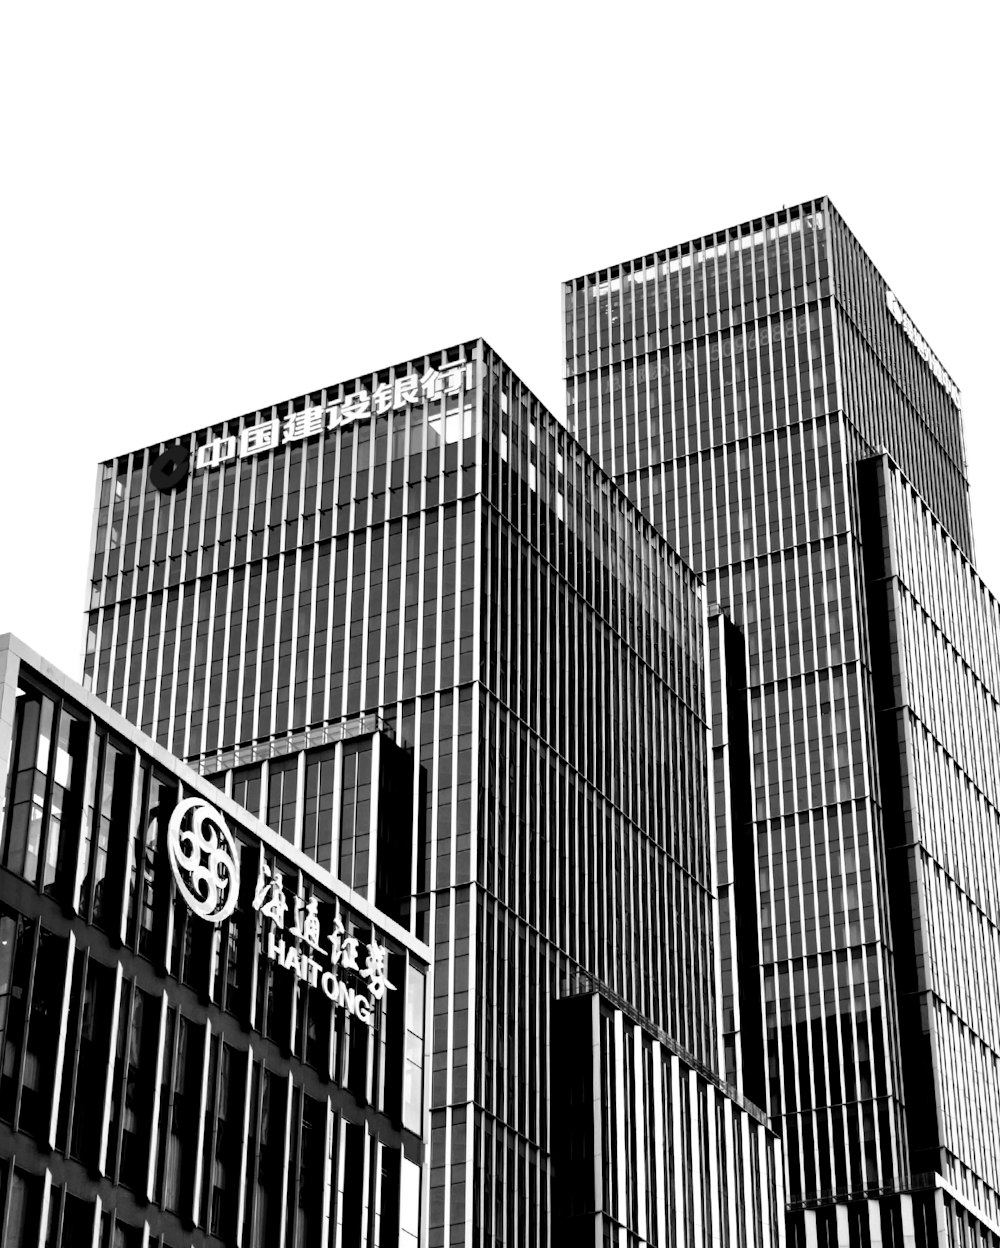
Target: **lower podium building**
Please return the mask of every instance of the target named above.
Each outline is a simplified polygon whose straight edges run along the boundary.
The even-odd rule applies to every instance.
[[[554,1078],[554,1111],[561,1119],[554,1146],[555,1202],[560,1243],[600,1248],[604,1245],[762,1244],[777,1241],[784,1214],[782,1160],[763,1113],[619,999],[586,976],[571,978],[554,1009],[553,1043],[559,1055]]]
[[[99,701],[7,635],[0,643],[0,1244],[13,1248],[182,1248],[189,1246],[414,1248],[420,1241],[420,1177],[425,1155],[424,1062],[429,948]]]

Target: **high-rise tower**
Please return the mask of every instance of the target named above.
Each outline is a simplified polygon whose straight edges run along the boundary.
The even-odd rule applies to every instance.
[[[95,692],[237,798],[275,830],[432,946],[433,1025],[427,1037],[429,1152],[423,1218],[427,1245],[602,1243],[611,1232],[654,1244],[736,1242],[776,1248],[783,1236],[780,1152],[760,1113],[723,1081],[717,1020],[715,888],[711,858],[705,603],[701,584],[639,510],[481,340],[341,384],[104,463],[99,474],[85,672]]]
[[[967,1218],[977,1237],[996,1243],[1000,1213],[996,1152],[1000,1115],[995,982],[998,912],[994,882],[1000,867],[996,610],[968,562],[973,553],[959,391],[830,202],[823,198],[565,283],[567,419],[585,446],[705,581],[708,593],[746,640],[735,671],[717,646],[712,681],[747,703],[742,719],[751,771],[746,799],[718,802],[727,1077],[745,1085],[743,1034],[757,1031],[747,1012],[758,1012],[768,1113],[783,1139],[788,1197],[802,1233],[867,1243],[878,1232],[933,1240],[949,1218]],[[947,977],[959,932],[964,952],[963,988]],[[892,456],[892,469],[858,468],[882,447]],[[938,518],[937,528],[911,518],[922,506]],[[933,707],[932,689],[955,700]],[[930,568],[918,587],[907,578]]]

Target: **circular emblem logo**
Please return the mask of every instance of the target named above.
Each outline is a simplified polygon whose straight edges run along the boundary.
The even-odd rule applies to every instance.
[[[166,448],[151,464],[149,472],[149,480],[160,492],[166,492],[178,486],[188,473],[189,461],[189,450],[178,443]]]
[[[167,849],[175,882],[190,909],[200,917],[214,924],[222,923],[234,910],[238,901],[240,876],[237,846],[221,814],[201,798],[193,797],[181,801],[173,811],[167,828]]]

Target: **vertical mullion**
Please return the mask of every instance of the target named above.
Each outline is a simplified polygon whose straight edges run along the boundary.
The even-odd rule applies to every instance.
[[[97,1164],[98,1171],[103,1177],[108,1178],[106,1155],[109,1141],[111,1106],[113,1089],[115,1060],[122,997],[124,993],[124,976],[122,963],[116,961],[110,1032],[108,1068],[105,1081],[102,1116]]]
[[[190,1212],[189,1216],[195,1226],[200,1225],[201,1197],[204,1175],[204,1143],[207,1126],[208,1086],[208,1077],[210,1066],[212,1031],[211,1020],[206,1020],[204,1026],[202,1050],[202,1063],[199,1084],[198,1124],[193,1143],[195,1151],[195,1169]]]
[[[15,1125],[19,1124],[23,1092],[26,1045],[30,1032],[32,1003],[33,1002],[42,924],[36,919],[31,937],[32,950],[30,959],[28,988],[25,1002],[23,1039],[16,1057],[17,1071],[15,1086],[15,1101],[13,1119]],[[24,934],[19,934],[16,944],[16,950],[19,954]]]
[[[247,1047],[242,1113],[239,1173],[237,1177],[237,1205],[235,1239],[237,1248],[242,1248],[248,1192],[252,1201],[252,1179],[248,1171],[248,1164],[254,1161],[249,1156],[249,1143],[254,1060],[253,1055],[253,1046],[252,1041]]]
[[[161,1092],[163,1081],[163,1068],[167,1056],[165,1051],[166,1027],[168,1012],[168,1000],[165,990],[159,996],[160,1013],[158,1029],[152,1109],[150,1127],[150,1142],[146,1181],[145,1195],[148,1202],[152,1202],[156,1199],[155,1186],[155,1179],[157,1167],[159,1138],[158,1126],[161,1108]]]
[[[286,1079],[285,1107],[284,1120],[282,1127],[283,1144],[282,1149],[281,1181],[281,1216],[279,1241],[275,1248],[286,1248],[286,1236],[288,1217],[288,1201],[289,1173],[291,1157],[291,1140],[294,1085],[290,1070]]]
[[[128,705],[128,692],[130,685],[134,636],[134,610],[141,597],[146,603],[147,609],[144,613],[144,633],[148,626],[148,603],[145,592],[139,584],[138,562],[141,545],[144,513],[143,505],[148,477],[147,467],[148,449],[134,453],[129,459],[133,469],[130,473],[130,493],[132,475],[137,467],[139,471],[139,482],[137,496],[136,527],[135,536],[135,554],[132,565],[133,576],[132,612],[127,637],[127,645],[123,673],[122,697],[120,711],[125,715]],[[139,660],[140,674],[144,663],[145,646]],[[126,507],[126,538],[128,525],[127,506]]]
[[[76,934],[71,930],[68,934],[66,964],[60,1010],[55,1062],[53,1077],[53,1089],[48,1133],[46,1139],[50,1149],[55,1149],[59,1114],[61,1106],[61,1097],[68,1036],[69,1015],[76,946]]]

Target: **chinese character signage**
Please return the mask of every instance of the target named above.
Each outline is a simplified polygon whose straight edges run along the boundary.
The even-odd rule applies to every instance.
[[[369,942],[363,944],[357,936],[348,933],[340,914],[336,916],[332,931],[322,933],[317,899],[313,894],[304,899],[286,895],[282,872],[262,862],[252,908],[269,921],[266,946],[268,959],[314,988],[319,988],[336,1007],[343,1009],[367,1026],[371,1026],[376,1004],[396,988],[388,979],[388,949],[378,942],[373,928]]]
[[[362,388],[339,403],[331,402],[323,406],[314,406],[279,419],[268,419],[247,428],[240,434],[216,439],[199,448],[195,460],[195,469],[212,468],[233,459],[250,457],[277,447],[309,438],[325,430],[332,431],[356,421],[402,409],[426,401],[433,402],[460,392],[464,383],[467,389],[473,385],[473,363],[463,363],[442,372],[432,368],[421,374],[412,374],[381,385],[371,393]]]
[[[888,310],[917,350],[919,355],[928,365],[936,379],[957,407],[961,409],[960,392],[911,320],[892,291],[887,289],[885,298]]]
[[[268,922],[265,945],[268,959],[325,994],[332,1003],[371,1027],[376,1006],[395,986],[388,978],[388,948],[378,942],[373,927],[366,943],[347,929],[338,911],[331,930],[323,934],[317,895],[309,893],[305,898],[286,893],[282,871],[262,861],[251,908]],[[216,926],[231,916],[237,906],[240,884],[240,856],[233,837],[222,815],[202,798],[192,797],[181,801],[172,812],[167,831],[167,851],[177,890],[193,914]]]

